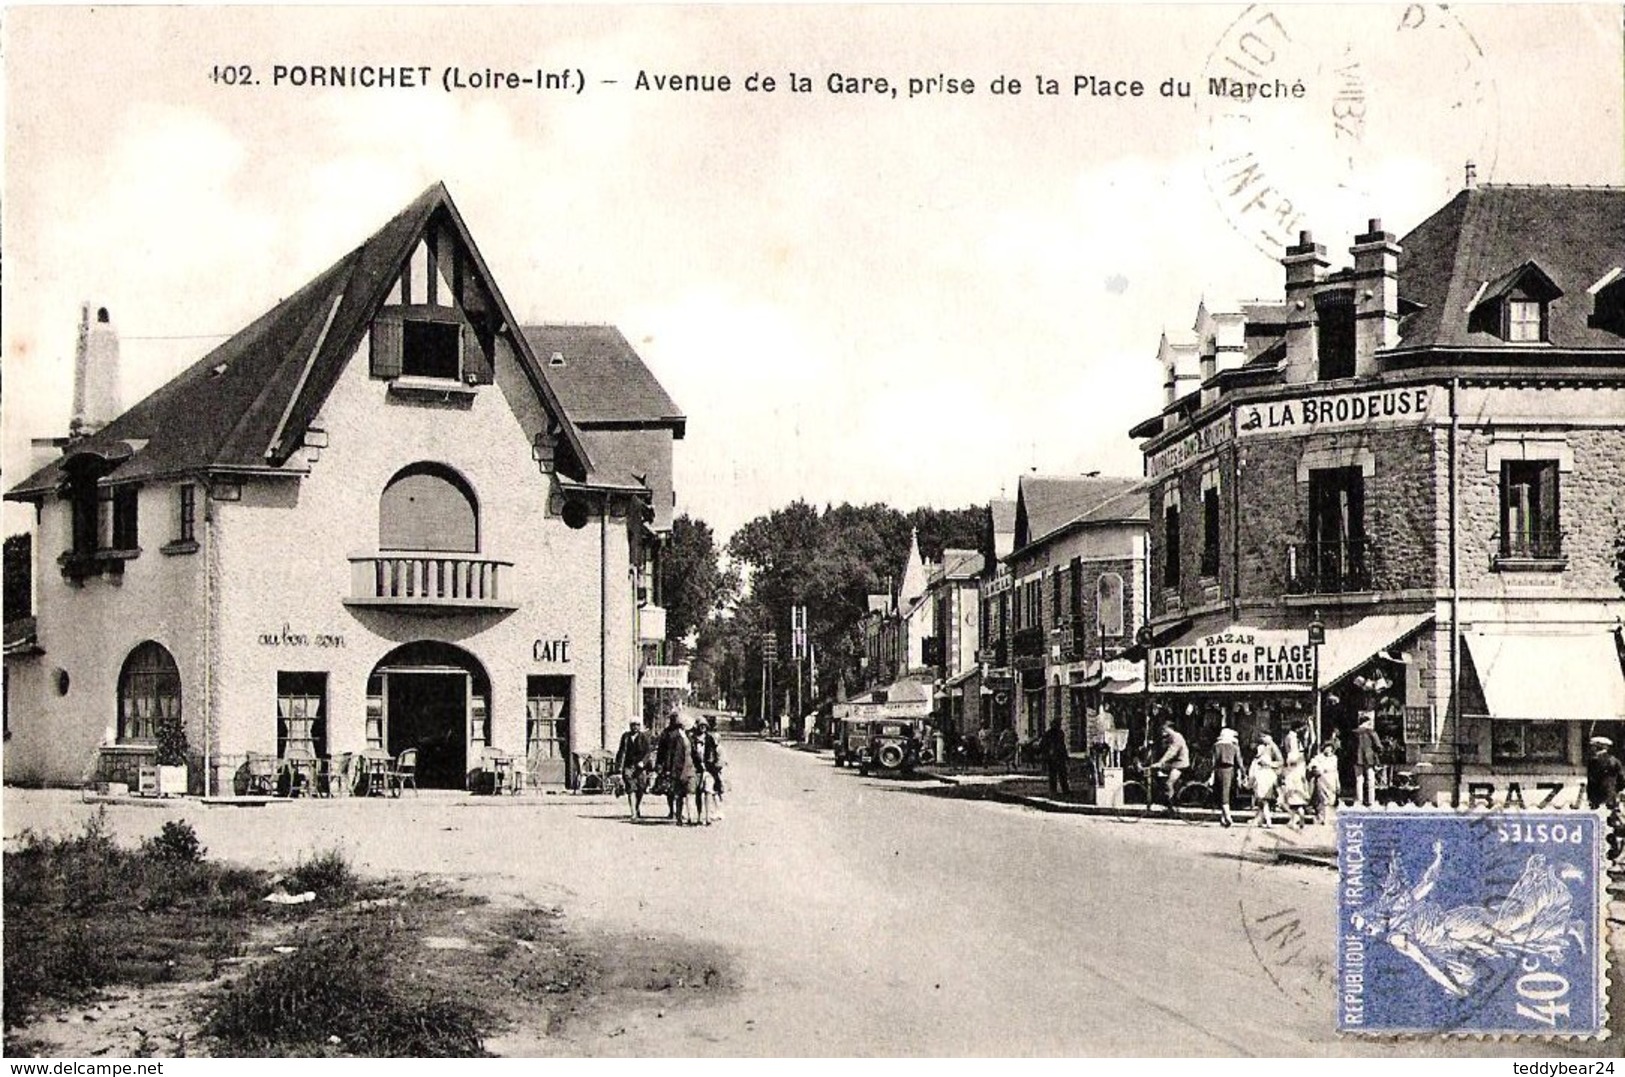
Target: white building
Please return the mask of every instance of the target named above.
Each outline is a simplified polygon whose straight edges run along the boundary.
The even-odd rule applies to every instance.
[[[241,788],[249,753],[330,757],[417,749],[420,784],[462,788],[488,748],[519,756],[531,784],[565,783],[573,754],[605,747],[638,709],[639,636],[664,625],[643,575],[672,518],[671,441],[683,435],[683,418],[619,333],[608,327],[520,327],[443,185],[436,185],[336,263],[160,389],[103,426],[84,421],[56,459],[5,495],[34,505],[35,634],[7,642],[7,780],[62,783],[129,778],[152,754],[160,717],[178,712],[188,736],[195,790],[226,792]]]

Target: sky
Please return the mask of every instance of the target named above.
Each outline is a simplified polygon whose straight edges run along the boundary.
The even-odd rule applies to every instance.
[[[1469,159],[1480,182],[1625,183],[1621,13],[1617,6],[1087,7],[746,7],[470,8],[12,8],[5,14],[4,377],[0,446],[6,487],[30,471],[30,439],[66,432],[79,305],[107,306],[122,337],[122,398],[132,404],[349,250],[435,180],[445,181],[510,305],[522,320],[618,324],[689,418],[676,460],[678,506],[727,535],[747,519],[795,499],[957,507],[1012,495],[1022,472],[1140,474],[1140,454],[1127,429],[1162,406],[1158,338],[1188,332],[1199,300],[1215,310],[1281,294],[1280,242],[1307,227],[1338,266],[1370,217],[1401,235],[1460,190]],[[428,67],[430,87],[295,87],[274,72],[338,65]],[[575,71],[570,90],[443,88],[448,71]],[[727,91],[639,89],[638,75],[729,76]],[[1213,76],[1258,84],[1250,98],[1211,93]],[[27,507],[6,505],[5,532],[27,529]],[[898,93],[837,92],[883,76]],[[230,85],[210,72],[243,66],[255,84]],[[997,76],[1020,81],[1020,93],[991,93]],[[773,77],[774,90],[745,88],[751,74]]]

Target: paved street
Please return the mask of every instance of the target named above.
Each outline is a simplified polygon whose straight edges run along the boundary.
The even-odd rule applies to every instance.
[[[823,758],[756,741],[727,741],[731,791],[721,822],[707,830],[626,822],[616,801],[559,795],[496,801],[432,794],[396,801],[299,802],[258,808],[114,807],[109,812],[116,833],[137,837],[179,814],[193,821],[211,854],[264,865],[340,843],[366,872],[423,871],[453,875],[469,887],[561,904],[571,919],[601,927],[675,934],[724,947],[745,986],[716,1005],[616,1014],[567,1029],[565,1043],[514,1035],[491,1046],[510,1053],[679,1054],[1304,1054],[1394,1050],[1381,1044],[1339,1042],[1331,1032],[1332,874],[1324,869],[1272,865],[1247,857],[1264,835],[1239,829],[1048,815],[1005,805],[956,799],[943,785],[863,779]],[[67,826],[90,811],[73,793],[6,790],[5,833]],[[1396,1051],[1410,1056],[1433,1048],[1411,1044]],[[1458,1044],[1443,1053],[1488,1048]]]

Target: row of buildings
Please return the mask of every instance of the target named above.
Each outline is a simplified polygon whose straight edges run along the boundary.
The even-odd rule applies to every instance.
[[[981,551],[950,551],[909,589],[872,604],[871,694],[899,678],[926,684],[931,712],[950,740],[983,726],[1031,739],[1051,717],[1061,717],[1076,748],[1114,754],[1141,738],[1147,716],[1168,715],[1199,749],[1228,724],[1245,736],[1307,722],[1319,738],[1341,737],[1349,770],[1354,729],[1374,723],[1392,779],[1414,782],[1428,802],[1576,803],[1588,737],[1625,734],[1625,188],[1470,186],[1401,238],[1371,220],[1338,268],[1307,231],[1283,255],[1282,295],[1227,311],[1198,306],[1192,334],[1159,345],[1164,408],[1131,427],[1145,460],[1138,479],[1022,476],[1014,503],[993,501]]]
[[[435,185],[338,261],[129,410],[118,407],[118,340],[109,311],[86,307],[80,332],[72,430],[41,445],[53,456],[4,495],[34,509],[31,616],[8,622],[5,647],[5,777],[9,782],[135,782],[154,761],[162,726],[184,730],[194,792],[240,791],[250,756],[330,759],[416,750],[420,785],[462,788],[493,752],[517,760],[532,785],[566,784],[580,755],[612,747],[625,719],[642,711],[645,681],[668,686],[658,566],[673,517],[672,457],[685,417],[614,327],[520,323],[443,185]]]

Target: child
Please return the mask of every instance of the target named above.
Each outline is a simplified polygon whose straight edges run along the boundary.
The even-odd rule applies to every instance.
[[[1340,790],[1339,768],[1336,744],[1326,743],[1313,758],[1309,765],[1309,771],[1313,782],[1315,821],[1322,826],[1327,823],[1329,813],[1337,802]]]

